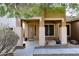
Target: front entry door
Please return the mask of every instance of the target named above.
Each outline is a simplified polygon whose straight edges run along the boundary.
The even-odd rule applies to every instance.
[[[35,26],[33,24],[29,24],[29,40],[34,40],[35,34]]]

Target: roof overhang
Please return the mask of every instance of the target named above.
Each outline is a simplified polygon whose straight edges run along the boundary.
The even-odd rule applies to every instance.
[[[42,18],[40,17],[34,17],[30,18],[21,18],[21,20],[29,21],[32,20],[40,20]]]

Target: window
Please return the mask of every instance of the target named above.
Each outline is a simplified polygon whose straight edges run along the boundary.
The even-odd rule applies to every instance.
[[[67,34],[69,37],[70,33],[70,25],[66,25],[67,29]]]
[[[36,35],[36,24],[35,26],[35,37]]]
[[[54,35],[54,25],[45,25],[45,35],[47,36],[51,35],[49,36]]]

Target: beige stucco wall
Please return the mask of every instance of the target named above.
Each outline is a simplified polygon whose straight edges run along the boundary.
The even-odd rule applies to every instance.
[[[63,22],[62,19],[60,19],[62,21],[60,23],[61,26],[63,26],[63,27],[66,26],[66,15],[65,12],[61,13],[60,12],[53,12],[54,11],[51,12],[47,10],[44,11],[44,18],[63,18]],[[65,10],[64,10],[65,11]],[[45,19],[44,20],[45,20]],[[49,20],[49,19],[48,19]],[[59,19],[58,20],[59,20]],[[52,21],[53,21],[53,20]]]
[[[54,11],[51,12],[47,10],[45,10],[45,12],[44,17],[47,18],[65,18],[65,13],[64,13],[52,12]]]
[[[17,27],[12,30],[19,36],[19,39],[17,43],[17,46],[23,46],[23,41],[22,32],[22,28],[21,27]]]
[[[17,18],[16,21],[16,28],[15,26],[14,31],[19,37],[19,39],[17,43],[17,46],[21,46],[22,48],[23,44],[23,30],[21,26],[21,19]]]

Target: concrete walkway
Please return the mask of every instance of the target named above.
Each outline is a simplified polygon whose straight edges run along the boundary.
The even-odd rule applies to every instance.
[[[73,47],[75,48],[53,48],[55,47],[49,48],[36,48],[34,47],[38,44],[34,41],[29,41],[31,42],[27,41],[26,43],[26,47],[22,49],[16,49],[16,51],[14,53],[15,56],[33,56],[33,55],[35,56],[39,56],[43,55],[41,56],[47,55],[45,56],[58,55],[79,55],[79,48],[77,47],[78,48]]]
[[[26,43],[26,47],[22,49],[16,49],[16,51],[14,53],[15,56],[32,56],[33,54],[34,49],[35,45],[35,42],[33,41],[29,41],[31,42],[27,41]]]

